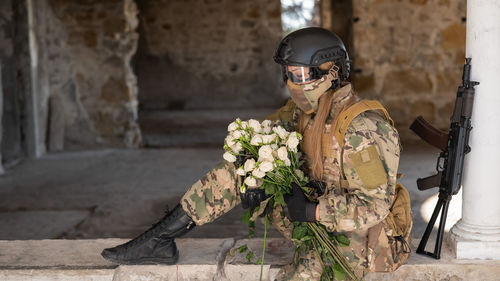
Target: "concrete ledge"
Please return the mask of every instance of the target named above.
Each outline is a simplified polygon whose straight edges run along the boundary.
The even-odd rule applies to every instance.
[[[246,262],[245,254],[236,253],[232,256],[232,250],[246,243],[257,255],[261,255],[263,239],[238,240],[230,239],[178,239],[177,243],[181,254],[178,264],[167,266],[163,265],[141,266],[116,266],[103,259],[100,255],[101,249],[122,243],[127,240],[120,239],[74,240],[46,240],[0,241],[0,280],[76,280],[114,281],[137,280],[226,280],[251,281],[258,280],[261,266]],[[500,272],[500,261],[456,260],[448,245],[443,245],[442,258],[438,260],[415,254],[414,253],[408,262],[394,273],[372,273],[366,276],[366,281],[389,280],[499,280]],[[265,265],[263,269],[264,280],[273,280],[282,265],[290,263],[293,255],[293,245],[284,239],[272,238],[267,241],[266,248]],[[418,245],[416,240],[413,246]]]

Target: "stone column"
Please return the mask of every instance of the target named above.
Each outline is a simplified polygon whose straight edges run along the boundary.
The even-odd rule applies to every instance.
[[[467,0],[467,23],[466,56],[472,58],[471,80],[481,82],[477,87],[472,118],[472,129],[470,139],[471,152],[466,156],[464,169],[463,190],[462,218],[451,230],[458,259],[500,259],[500,131],[498,125],[500,121],[500,100],[498,79],[500,75],[500,3],[496,0]]]

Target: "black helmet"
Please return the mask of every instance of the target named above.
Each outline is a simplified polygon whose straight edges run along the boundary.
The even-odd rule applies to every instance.
[[[325,29],[318,27],[309,27],[294,31],[285,37],[280,43],[273,58],[279,64],[283,66],[289,65],[298,66],[306,66],[311,68],[312,75],[320,77],[328,72],[317,68],[322,64],[333,60],[340,69],[339,74],[341,80],[345,80],[349,77],[350,69],[350,63],[347,51],[341,39],[335,34]]]

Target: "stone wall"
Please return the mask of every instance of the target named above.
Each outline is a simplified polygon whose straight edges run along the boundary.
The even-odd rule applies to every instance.
[[[140,144],[141,136],[137,122],[137,93],[136,78],[130,66],[131,60],[136,51],[138,38],[136,30],[138,25],[137,16],[137,8],[133,0],[84,0],[78,1],[49,0],[36,2],[38,6],[47,5],[45,17],[47,28],[43,43],[48,54],[47,69],[50,73],[49,80],[52,101],[49,119],[49,142],[53,143],[54,149],[62,149],[61,141],[65,149],[88,148],[95,146],[123,146],[134,147]],[[50,140],[53,136],[62,136],[63,140]]]
[[[137,59],[137,73],[139,80],[140,103],[142,109],[170,109],[233,108],[266,106],[271,107],[277,106],[284,100],[283,91],[280,87],[280,72],[272,57],[275,49],[281,38],[281,5],[279,0],[234,1],[230,0],[138,0],[141,25],[141,38]]]
[[[387,108],[395,121],[404,141],[411,142],[419,139],[408,128],[412,121],[419,115],[442,129],[448,129],[457,87],[461,82],[461,72],[465,54],[465,24],[466,2],[457,0],[353,0],[354,69],[359,71],[354,76],[355,87],[362,97],[380,99]]]
[[[0,100],[3,100],[3,105],[0,105],[0,156],[7,165],[18,162],[24,155],[25,144],[22,139],[22,135],[27,133],[22,131],[23,127],[22,123],[26,120],[26,111],[24,104],[30,82],[29,77],[29,62],[27,22],[26,1],[18,1],[6,0],[0,2],[0,64],[1,70],[0,81]]]
[[[4,98],[3,80],[6,74],[1,73],[3,69],[9,66],[8,60],[13,56],[14,49],[13,44],[12,31],[13,14],[11,1],[2,1],[0,4],[0,174],[3,174],[2,155],[8,152],[10,147],[2,142],[2,137],[7,140],[6,136],[3,132],[8,130],[7,127],[9,123],[7,119],[7,114],[12,115],[6,110],[4,110],[4,99],[6,100],[5,105],[10,107],[10,100]],[[20,149],[19,145],[17,145],[17,149]],[[4,111],[6,111],[5,117],[4,116]],[[16,113],[14,116],[18,116]],[[6,118],[6,121],[2,121]],[[4,70],[4,72],[8,72]]]

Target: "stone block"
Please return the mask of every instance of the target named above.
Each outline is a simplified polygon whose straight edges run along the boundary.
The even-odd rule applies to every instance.
[[[228,280],[243,281],[252,281],[259,280],[260,275],[261,271],[261,265],[236,265],[226,264],[224,268],[225,275]],[[262,268],[262,280],[270,280],[270,265],[264,265]]]
[[[163,265],[144,265],[142,266],[119,266],[116,270],[112,280],[115,281],[133,281],[137,280],[160,281],[167,281],[190,280],[188,279],[179,279],[178,274],[178,266],[176,265],[167,266]],[[198,279],[201,280],[210,280],[208,279]]]
[[[435,74],[436,86],[436,95],[439,99],[446,100],[450,100],[455,98],[457,89],[461,82],[461,74],[459,68],[448,71],[442,71]]]
[[[119,103],[126,102],[130,101],[131,97],[130,98],[129,90],[126,83],[124,79],[118,79],[111,77],[104,84],[101,88],[101,96],[102,100],[108,103]]]
[[[452,24],[446,27],[441,33],[442,40],[441,43],[441,47],[445,49],[464,48],[465,44],[465,40],[466,30],[465,24],[461,23],[455,23],[457,24]]]
[[[86,47],[94,49],[97,45],[97,35],[95,31],[87,31],[82,34],[83,38],[83,41]]]
[[[373,91],[375,86],[375,78],[373,74],[367,75],[357,74],[355,75],[354,76],[354,84],[355,90],[361,94],[363,94],[363,92],[369,91]]]
[[[103,29],[104,35],[112,37],[117,33],[125,32],[125,28],[126,22],[124,18],[108,18],[104,20],[103,25]]]
[[[425,5],[427,2],[427,0],[410,0],[411,5],[412,4],[419,5]]]
[[[426,121],[431,122],[435,122],[436,116],[436,110],[435,105],[434,103],[430,101],[419,100],[411,104],[410,109],[410,116],[415,117],[421,115]]]
[[[409,116],[410,108],[409,104],[404,102],[403,101],[399,99],[394,99],[396,100],[391,100],[383,101],[383,104],[388,111],[388,112],[397,125],[403,126],[404,125],[409,125],[413,120],[414,119],[410,120],[411,117]]]
[[[0,269],[0,280],[17,281],[35,280],[38,281],[107,281],[113,281],[114,269],[39,269],[35,270],[31,269],[22,269],[4,270]]]
[[[177,281],[210,281],[214,280],[214,277],[217,271],[217,265],[205,264],[203,265],[183,265],[178,267],[177,275],[177,279],[170,279]],[[162,278],[158,280],[163,280]]]
[[[64,148],[64,133],[65,121],[64,106],[62,98],[59,96],[53,96],[49,98],[49,128],[48,147],[49,151],[62,151]]]
[[[394,95],[399,96],[417,94],[424,94],[430,95],[432,91],[432,82],[429,73],[424,69],[411,69],[406,70],[390,70],[386,75],[384,79],[383,84],[382,91],[383,95]]]

